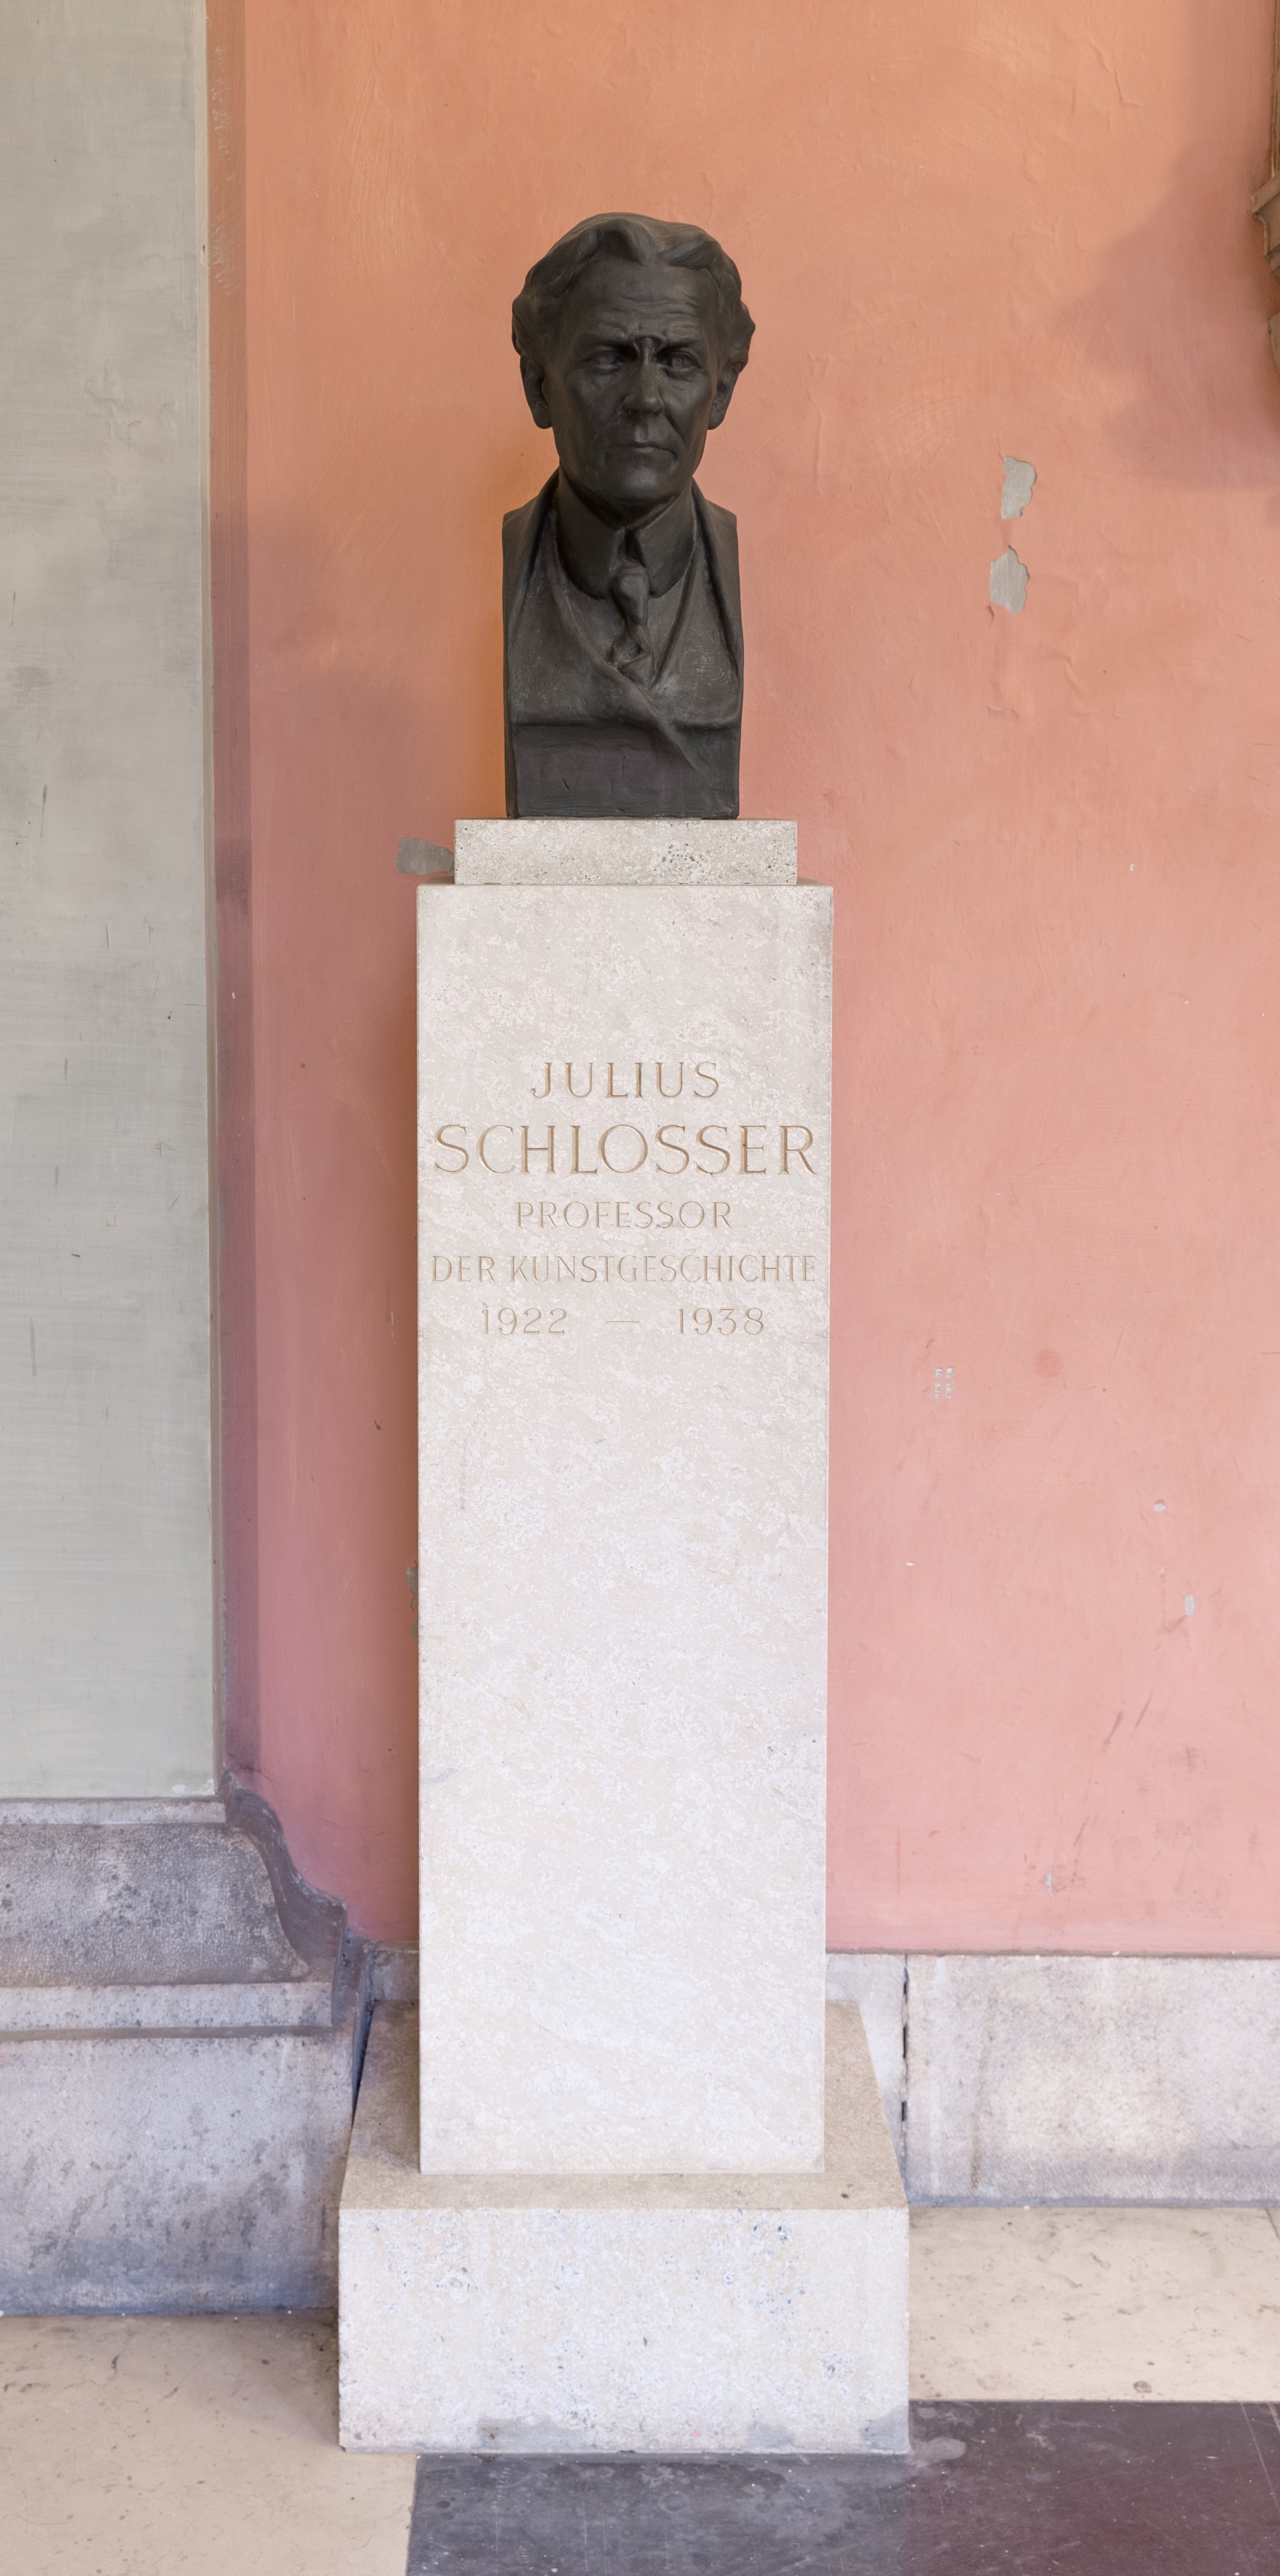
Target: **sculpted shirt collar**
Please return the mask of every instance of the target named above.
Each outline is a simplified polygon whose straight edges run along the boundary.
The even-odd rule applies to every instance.
[[[693,555],[697,530],[692,491],[688,488],[656,516],[630,532],[603,519],[570,484],[562,470],[557,479],[555,511],[559,549],[566,572],[577,588],[595,597],[606,597],[615,571],[627,552],[645,565],[653,595],[660,598],[681,579]]]

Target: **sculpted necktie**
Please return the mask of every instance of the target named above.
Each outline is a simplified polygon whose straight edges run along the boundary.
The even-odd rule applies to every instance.
[[[624,618],[625,632],[612,649],[610,658],[617,669],[647,688],[653,681],[655,662],[648,624],[650,589],[648,573],[642,561],[626,553],[612,576],[609,593]]]

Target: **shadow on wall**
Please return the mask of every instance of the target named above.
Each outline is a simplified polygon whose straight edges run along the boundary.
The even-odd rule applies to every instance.
[[[1257,147],[1224,159],[1217,134],[1182,151],[1165,198],[1145,222],[1113,242],[1090,294],[1063,307],[1059,323],[1059,380],[1066,399],[1107,375],[1128,393],[1112,420],[1112,445],[1133,476],[1194,489],[1258,487],[1272,492],[1269,516],[1280,517],[1280,385],[1266,330],[1274,293],[1248,200],[1266,156],[1265,62],[1258,64]],[[1228,255],[1236,241],[1249,259]]]
[[[353,1819],[380,1899],[371,1931],[403,1931],[414,1917],[414,1838],[403,1826],[416,1781],[416,1667],[409,1569],[416,1562],[414,883],[395,871],[396,846],[407,832],[453,839],[428,808],[422,718],[409,695],[359,667],[331,607],[332,580],[303,519],[249,528],[255,695],[270,694],[272,734],[253,764],[253,842],[218,843],[225,1624],[227,1635],[226,1761],[279,1809],[297,1866],[316,1886],[346,1891]]]

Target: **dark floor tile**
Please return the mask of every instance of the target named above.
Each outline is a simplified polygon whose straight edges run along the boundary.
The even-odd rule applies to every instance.
[[[912,2408],[914,2450],[910,2460],[786,2456],[665,2462],[641,2459],[481,2458],[422,2459],[418,2468],[407,2576],[1280,2576],[1280,2411],[1269,2406],[929,2404]]]

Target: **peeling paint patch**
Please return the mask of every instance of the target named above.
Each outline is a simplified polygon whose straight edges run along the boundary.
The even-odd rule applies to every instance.
[[[405,874],[428,877],[453,875],[454,863],[453,853],[449,848],[407,836],[399,842],[395,864],[398,871]]]
[[[1029,579],[1028,569],[1020,560],[1015,550],[1011,546],[992,563],[990,573],[990,601],[995,606],[1002,607],[1014,614],[1020,614],[1025,605]]]
[[[1030,503],[1037,478],[1035,465],[1007,454],[1003,459],[1004,477],[1001,499],[1001,519],[1007,521],[1021,516]]]

